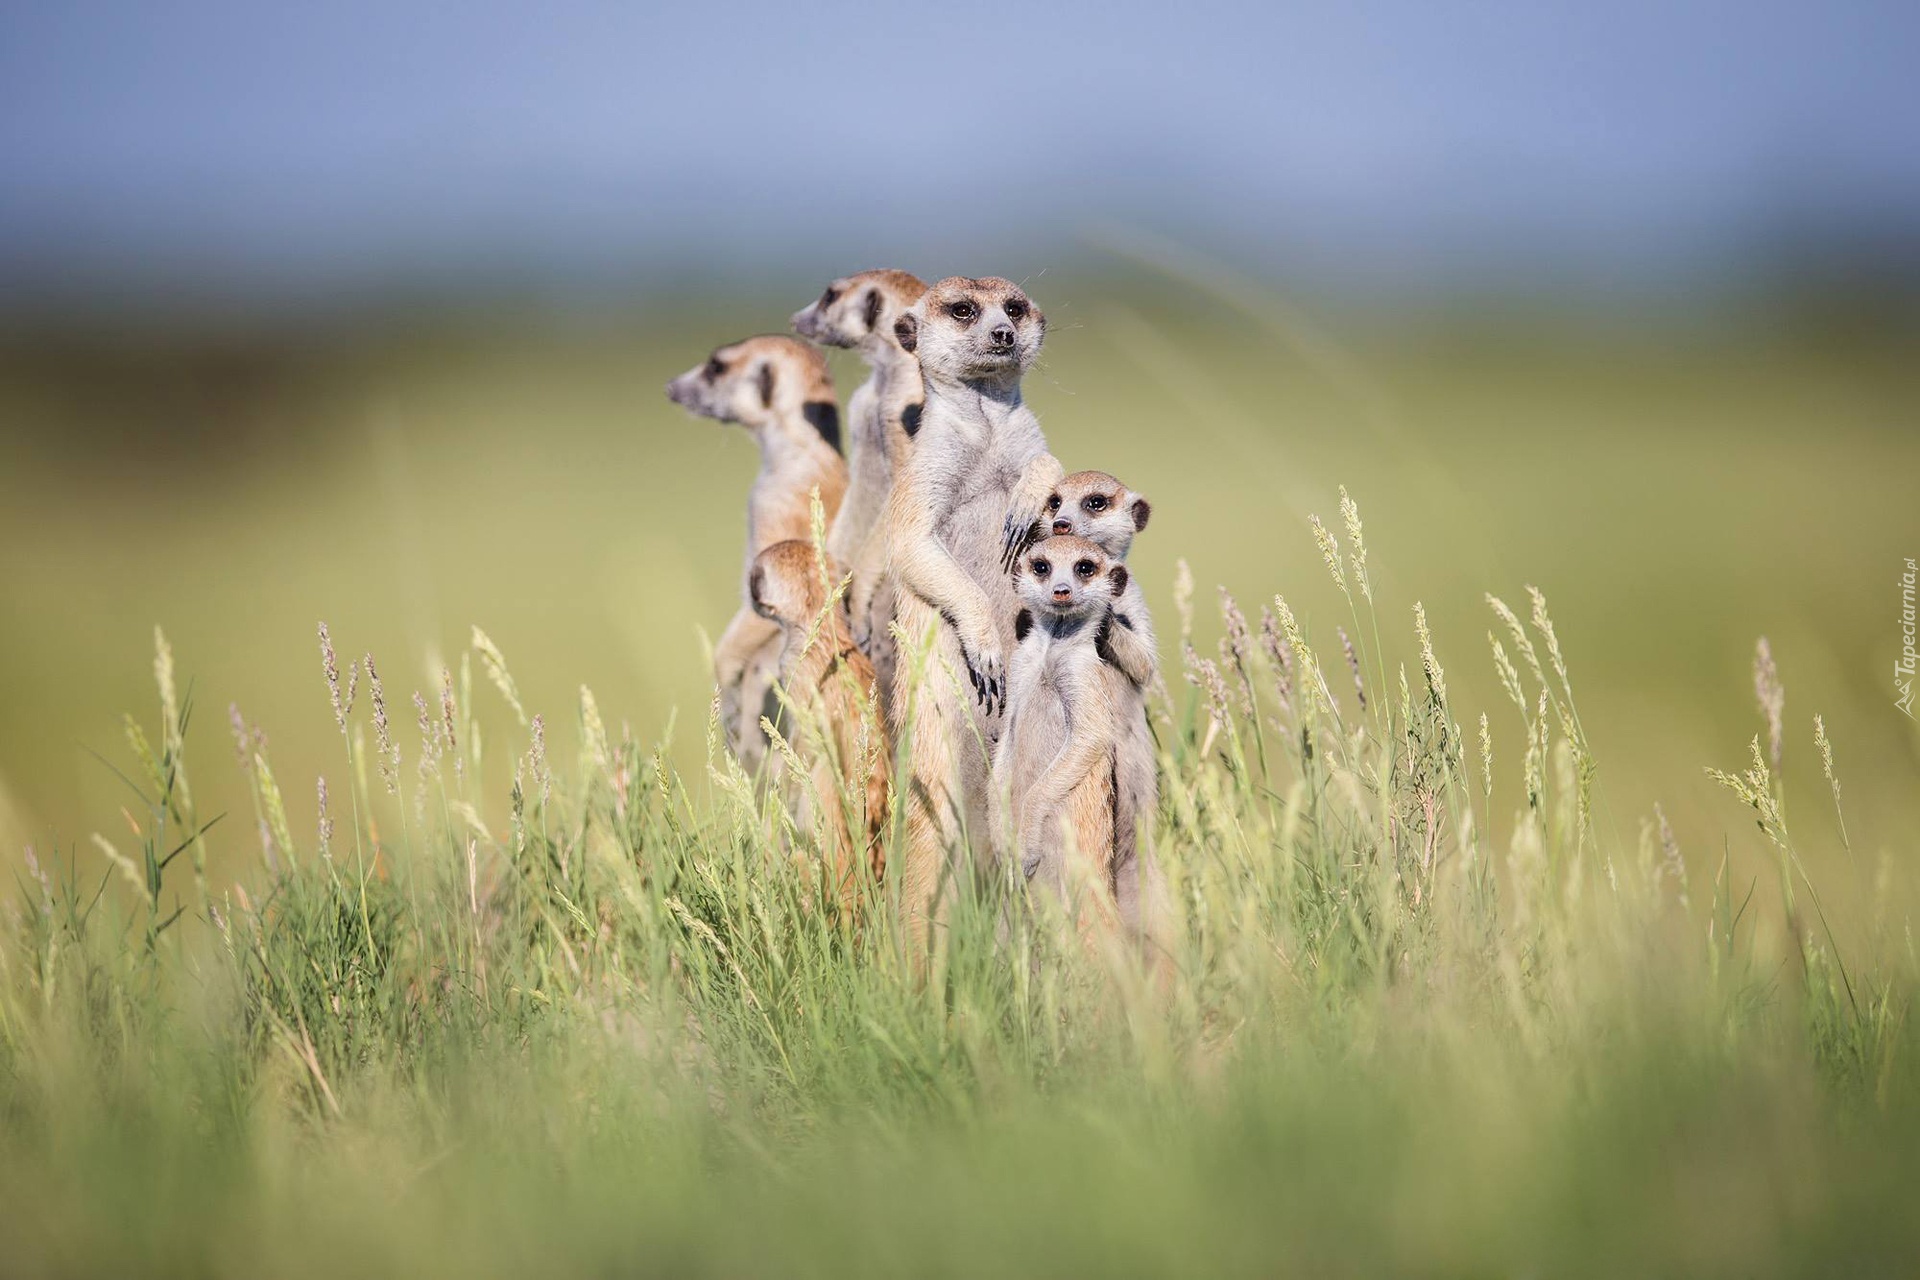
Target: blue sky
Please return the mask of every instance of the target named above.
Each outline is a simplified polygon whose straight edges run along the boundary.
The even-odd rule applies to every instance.
[[[1147,228],[1252,261],[1320,260],[1390,277],[1466,263],[1537,260],[1644,271],[1731,255],[1800,225],[1920,227],[1920,4],[1675,2],[1255,5],[732,4],[716,7],[499,3],[274,5],[217,0],[10,4],[0,17],[0,282],[187,268],[241,286],[473,272],[580,281],[606,271],[717,273],[833,260],[944,262],[970,254],[1058,255],[1106,227]]]

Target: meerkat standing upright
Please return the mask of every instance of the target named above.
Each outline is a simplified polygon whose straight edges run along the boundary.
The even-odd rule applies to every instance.
[[[899,587],[895,615],[908,644],[896,668],[894,714],[911,723],[907,839],[900,880],[910,940],[924,949],[946,867],[964,855],[964,836],[988,836],[989,757],[1005,700],[1004,667],[1017,606],[1008,572],[1063,468],[1048,451],[1037,419],[1022,401],[1020,381],[1040,351],[1045,318],[1018,287],[1003,279],[951,277],[935,284],[894,325],[901,347],[919,360],[925,397],[920,424],[905,466],[898,471],[884,522],[888,564]],[[915,697],[911,655],[930,651],[932,663]],[[963,669],[973,685],[972,699],[947,675]]]
[[[926,284],[902,270],[873,270],[834,280],[818,300],[795,314],[791,322],[798,335],[823,345],[856,350],[872,373],[849,397],[847,412],[848,493],[828,533],[827,550],[853,571],[847,602],[853,637],[872,662],[879,680],[883,704],[890,704],[895,647],[889,627],[893,619],[893,590],[886,576],[884,542],[878,531],[895,475],[918,428],[923,395],[918,360],[900,345],[894,322],[926,292]]]
[[[1002,857],[1017,857],[1025,877],[1065,895],[1089,881],[1096,888],[1085,920],[1090,927],[1114,919],[1116,912],[1115,853],[1116,755],[1123,726],[1118,712],[1131,682],[1103,658],[1105,636],[1113,627],[1113,603],[1125,592],[1130,574],[1090,540],[1062,535],[1039,542],[1018,558],[1013,575],[1021,608],[1014,623],[1018,642],[1008,669],[1008,715],[993,761],[993,795],[1006,809],[996,813],[996,847]]]
[[[816,489],[829,521],[839,509],[847,484],[847,467],[839,452],[838,410],[825,360],[817,349],[787,335],[753,337],[715,350],[707,361],[667,383],[668,398],[694,414],[747,427],[757,442],[762,460],[747,503],[747,541],[742,582],[743,602],[714,647],[714,669],[721,696],[721,718],[731,749],[750,774],[759,770],[768,743],[758,724],[763,714],[778,720],[778,703],[769,699],[778,664],[780,628],[752,609],[749,581],[754,560],[768,545],[785,540],[811,537],[811,495]]]
[[[1151,621],[1137,575],[1130,575],[1124,591],[1114,603],[1113,624],[1103,637],[1103,654],[1127,678],[1116,711],[1119,721],[1115,760],[1114,865],[1115,893],[1121,920],[1129,930],[1152,939],[1160,892],[1150,844],[1158,800],[1155,746],[1146,715],[1146,695],[1158,673],[1159,659]],[[1072,535],[1093,542],[1116,563],[1125,562],[1135,534],[1146,527],[1152,510],[1146,499],[1103,471],[1079,471],[1063,477],[1047,499],[1042,520],[1054,535]]]
[[[779,681],[795,714],[789,735],[798,758],[806,765],[806,776],[784,778],[795,819],[802,830],[818,830],[831,884],[843,907],[852,907],[860,881],[859,866],[863,861],[876,882],[884,872],[883,834],[887,819],[890,750],[879,708],[874,670],[854,645],[836,607],[827,607],[838,566],[822,560],[811,541],[779,541],[759,554],[749,574],[749,594],[757,614],[782,628]]]

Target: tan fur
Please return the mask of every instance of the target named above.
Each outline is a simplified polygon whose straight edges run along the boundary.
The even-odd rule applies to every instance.
[[[1009,712],[994,758],[994,792],[1004,806],[995,846],[1002,857],[1015,857],[1029,881],[1075,902],[1086,934],[1101,930],[1118,919],[1115,855],[1116,752],[1122,730],[1118,711],[1131,682],[1102,657],[1105,635],[1113,628],[1112,605],[1128,584],[1129,575],[1091,541],[1065,535],[1050,537],[1029,548],[1016,563],[1014,579],[1022,607],[1016,629],[1024,631],[1009,666]]]
[[[856,351],[871,369],[871,376],[848,398],[847,439],[850,478],[847,496],[829,530],[827,549],[853,570],[846,604],[854,641],[873,663],[881,684],[883,705],[890,704],[896,652],[892,634],[894,588],[886,572],[884,539],[877,533],[898,466],[903,464],[912,439],[907,422],[909,408],[916,416],[923,398],[918,360],[901,347],[894,331],[894,322],[926,292],[926,285],[916,277],[898,270],[873,270],[834,280],[816,301],[793,316],[794,331],[813,342]]]
[[[1114,624],[1107,632],[1104,656],[1127,678],[1117,692],[1117,726],[1114,887],[1122,924],[1150,942],[1157,936],[1164,891],[1150,845],[1158,804],[1156,748],[1146,716],[1146,693],[1158,679],[1159,661],[1152,623],[1137,575],[1130,575],[1126,589],[1114,603]],[[1145,528],[1152,509],[1146,499],[1103,471],[1079,471],[1063,477],[1047,500],[1044,522],[1054,535],[1075,535],[1097,544],[1114,562],[1125,563],[1135,534]]]
[[[829,521],[839,510],[848,480],[845,462],[808,415],[824,422],[828,408],[837,423],[833,384],[820,351],[785,334],[750,338],[715,350],[709,360],[669,382],[667,396],[694,414],[747,427],[760,447],[761,465],[749,494],[742,604],[715,645],[715,678],[721,692],[723,726],[733,751],[750,773],[758,770],[765,759],[767,742],[758,726],[762,715],[778,718],[769,696],[778,669],[779,627],[753,611],[746,583],[757,554],[775,542],[810,537],[810,494],[817,489]]]
[[[877,703],[873,668],[853,644],[837,607],[828,608],[829,589],[813,544],[796,540],[779,542],[762,552],[751,569],[749,591],[758,612],[781,628],[780,684],[792,709],[790,742],[807,775],[784,779],[790,809],[801,831],[817,833],[830,880],[844,909],[854,909],[863,879],[861,865],[876,883],[884,874],[884,844],[891,756]],[[840,568],[829,560],[826,572],[831,577]]]
[[[1010,550],[1020,545],[1062,469],[1048,451],[1037,420],[1021,399],[1020,378],[1036,358],[1044,335],[1044,316],[1008,280],[952,277],[933,285],[896,325],[896,334],[920,362],[925,398],[919,433],[895,481],[883,525],[889,565],[899,585],[895,615],[910,644],[896,670],[894,712],[903,717],[913,696],[907,785],[908,829],[900,883],[910,939],[924,954],[931,925],[941,914],[936,889],[966,867],[966,837],[987,838],[989,759],[1005,700],[1004,669],[1017,605],[1004,566]],[[929,678],[914,691],[909,655],[931,650]]]

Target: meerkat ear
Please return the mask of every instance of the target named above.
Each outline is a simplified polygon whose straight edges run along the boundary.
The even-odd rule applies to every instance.
[[[765,567],[756,563],[751,571],[749,579],[749,594],[752,605],[756,613],[771,620],[777,620],[777,616],[765,598]]]
[[[883,309],[883,300],[878,288],[868,290],[864,304],[864,319],[866,327],[870,332],[877,327]]]
[[[1128,571],[1124,565],[1114,565],[1111,569],[1109,574],[1112,584],[1112,594],[1116,597],[1120,596],[1126,589],[1129,578]]]
[[[894,324],[894,335],[902,349],[910,354],[916,352],[918,322],[913,315],[907,314],[899,317]]]
[[[1030,609],[1022,608],[1016,615],[1014,627],[1016,642],[1023,641],[1031,630],[1033,620]]]
[[[924,402],[913,402],[904,407],[901,413],[901,421],[902,427],[909,439],[915,438],[920,428],[922,415],[924,408]]]
[[[1135,497],[1131,505],[1131,511],[1136,531],[1144,530],[1148,523],[1151,513],[1150,503],[1142,497]]]
[[[758,373],[758,384],[760,397],[764,407],[771,407],[774,393],[776,374],[771,362],[761,364]]]
[[[836,404],[830,401],[817,401],[809,400],[803,406],[803,416],[816,430],[827,444],[837,452],[841,451],[841,444],[839,424],[839,412]]]

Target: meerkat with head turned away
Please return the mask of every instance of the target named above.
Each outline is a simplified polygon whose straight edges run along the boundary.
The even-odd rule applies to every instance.
[[[821,555],[810,541],[788,540],[761,551],[749,574],[749,594],[756,612],[782,629],[779,681],[792,712],[788,719],[790,743],[805,769],[804,777],[785,776],[784,783],[797,827],[817,837],[833,891],[844,907],[852,908],[862,880],[862,865],[876,883],[884,872],[884,831],[887,819],[890,754],[871,665],[853,643],[832,594],[839,565]]]
[[[834,280],[817,300],[793,316],[794,331],[814,343],[856,351],[871,369],[871,376],[850,395],[847,408],[848,491],[828,534],[827,550],[852,570],[847,606],[853,637],[875,666],[884,705],[890,702],[895,649],[890,627],[893,617],[893,589],[886,577],[883,540],[877,531],[894,478],[918,427],[923,393],[917,359],[901,347],[893,325],[927,290],[924,282],[899,270],[871,270]]]
[[[993,762],[993,795],[1004,808],[996,814],[996,852],[1016,860],[1026,878],[1064,895],[1091,885],[1089,926],[1116,919],[1115,850],[1116,754],[1122,732],[1120,704],[1132,687],[1127,677],[1103,657],[1106,634],[1114,628],[1113,607],[1128,585],[1129,574],[1092,541],[1066,535],[1050,537],[1029,547],[1017,560],[1013,576],[1021,606],[1014,623],[1018,641],[1008,668],[1008,711]]]
[[[1119,720],[1115,775],[1115,839],[1114,880],[1120,919],[1131,932],[1151,938],[1155,930],[1147,917],[1158,913],[1161,894],[1150,846],[1158,802],[1156,748],[1146,713],[1146,696],[1158,675],[1159,655],[1138,575],[1130,573],[1125,589],[1115,601],[1112,624],[1106,632],[1103,655],[1127,678],[1116,709]],[[1146,527],[1152,510],[1148,501],[1109,474],[1098,471],[1078,471],[1062,478],[1046,501],[1042,524],[1053,535],[1073,535],[1095,543],[1116,563],[1125,563],[1135,534]]]
[[[721,719],[730,747],[750,774],[765,760],[767,741],[758,724],[763,714],[777,720],[778,704],[770,698],[781,643],[779,627],[753,610],[746,579],[759,552],[778,541],[811,537],[811,495],[816,489],[829,521],[839,509],[847,483],[847,468],[839,452],[839,419],[832,381],[820,351],[790,336],[768,334],[720,347],[705,362],[667,383],[668,398],[696,415],[743,426],[753,435],[760,451],[760,468],[748,495],[743,602],[714,647],[714,670],[721,697]]]
[[[888,565],[897,587],[895,614],[905,642],[895,673],[894,716],[910,727],[907,840],[898,870],[909,940],[924,954],[946,872],[963,870],[966,838],[988,839],[989,756],[1005,701],[1005,666],[1017,605],[1007,571],[1063,469],[1047,449],[1037,418],[1022,400],[1020,380],[1039,354],[1045,318],[1018,287],[1005,279],[951,277],[935,284],[894,325],[901,347],[919,360],[925,396],[919,426],[905,465],[897,470],[883,526]],[[914,668],[919,654],[930,654],[925,680],[915,683]],[[972,687],[972,697],[957,681],[962,671]]]

